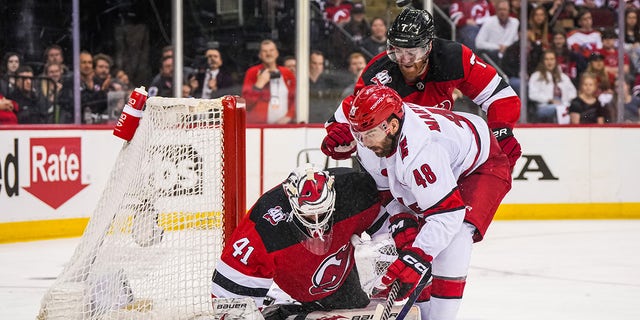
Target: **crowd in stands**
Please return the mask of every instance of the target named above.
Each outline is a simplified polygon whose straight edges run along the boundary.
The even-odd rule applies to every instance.
[[[640,26],[638,19],[640,0],[626,1],[624,26],[617,26],[616,11],[620,1],[594,0],[533,0],[528,3],[528,21],[520,21],[520,0],[458,0],[448,2],[445,9],[456,28],[455,39],[470,48],[486,62],[495,66],[518,93],[527,85],[528,123],[616,123],[618,101],[624,101],[624,122],[638,122],[640,103]],[[350,93],[367,61],[386,50],[387,18],[368,14],[365,1],[315,0],[311,2],[313,15],[321,17],[320,21],[312,19],[311,46],[309,61],[309,123],[324,123],[332,114],[343,98]],[[239,74],[225,68],[225,56],[234,54],[215,47],[207,48],[202,54],[206,64],[197,67],[185,66],[182,97],[215,98],[228,94],[242,95],[247,101],[248,122],[282,124],[295,122],[296,58],[290,55],[281,57],[277,40],[264,39],[259,43],[258,64],[244,66],[244,73]],[[63,48],[51,44],[43,54],[42,67],[34,71],[33,64],[21,62],[21,53],[5,52],[0,67],[0,124],[14,124],[73,123],[73,73],[63,59]],[[151,96],[173,96],[173,49],[168,45],[162,51],[156,75],[147,83],[131,84],[127,72],[108,54],[82,51],[80,55],[81,110],[83,123],[105,123],[117,120],[126,98],[134,86],[144,85]],[[524,84],[520,78],[520,23],[527,23],[527,80]],[[623,50],[623,74],[619,74],[618,50]],[[617,97],[618,84],[625,88],[623,99]],[[617,43],[619,32],[624,32],[624,44]]]

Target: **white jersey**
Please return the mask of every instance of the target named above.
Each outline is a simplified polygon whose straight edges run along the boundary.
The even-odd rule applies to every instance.
[[[464,218],[465,210],[457,184],[459,178],[467,175],[485,162],[489,155],[490,139],[490,132],[486,123],[481,117],[472,114],[454,112],[437,108],[428,108],[409,103],[404,103],[404,120],[395,151],[389,157],[381,158],[358,142],[358,156],[363,166],[374,178],[380,191],[390,191],[394,200],[386,206],[389,214],[393,215],[410,209],[421,217],[426,217],[427,224],[422,228],[414,244],[430,255],[435,256],[448,245],[454,234],[458,232]],[[430,220],[439,222],[430,224]]]

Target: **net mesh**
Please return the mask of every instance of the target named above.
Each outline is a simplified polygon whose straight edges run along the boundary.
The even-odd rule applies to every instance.
[[[223,110],[222,100],[150,98],[136,134],[130,143],[125,143],[112,170],[109,180],[77,248],[71,259],[43,299],[38,319],[196,319],[211,314],[210,277],[223,246],[223,230],[225,223],[223,216]]]

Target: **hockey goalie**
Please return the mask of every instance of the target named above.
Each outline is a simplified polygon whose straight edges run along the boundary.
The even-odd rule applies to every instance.
[[[295,169],[283,182],[261,196],[238,226],[225,248],[213,274],[211,294],[216,319],[291,319],[302,314],[308,319],[324,319],[340,316],[348,318],[372,319],[376,304],[371,304],[370,296],[375,280],[361,282],[354,254],[356,245],[362,242],[357,236],[368,230],[375,231],[378,219],[386,217],[382,209],[375,183],[368,174],[345,168],[332,168],[324,171],[311,164],[306,164]],[[389,253],[387,261],[377,259],[387,266],[396,256]],[[393,239],[377,248],[390,247],[394,250]],[[375,272],[376,267],[361,267],[369,272]],[[261,313],[257,312],[256,305],[261,307]],[[275,282],[276,290],[270,290]]]

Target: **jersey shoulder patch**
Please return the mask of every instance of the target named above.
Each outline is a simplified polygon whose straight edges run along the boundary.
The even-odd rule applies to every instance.
[[[463,46],[458,42],[437,38],[433,40],[433,47],[429,57],[429,69],[426,80],[435,82],[448,81],[464,78],[463,55]]]
[[[279,185],[263,194],[250,210],[249,214],[249,218],[254,222],[256,231],[261,239],[267,251],[272,252],[280,250],[296,244],[299,242],[290,228],[296,228],[290,221],[290,217],[291,207],[282,186]]]
[[[362,73],[361,77],[365,85],[377,84],[392,87],[400,85],[404,83],[403,77],[396,63],[390,60],[388,56],[386,55],[379,56],[378,59],[372,60],[366,69]]]

